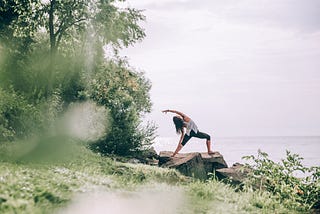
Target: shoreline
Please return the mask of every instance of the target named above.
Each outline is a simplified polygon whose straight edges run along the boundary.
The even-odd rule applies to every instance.
[[[213,151],[219,151],[224,157],[228,165],[231,165],[237,162],[244,162],[241,157],[245,156],[258,154],[258,150],[268,153],[270,158],[276,162],[280,161],[286,154],[286,150],[299,155],[304,159],[303,163],[308,166],[320,166],[320,158],[318,154],[320,153],[320,137],[315,137],[311,136],[307,137],[297,137],[268,137],[266,138],[262,137],[226,138],[214,138],[212,144]],[[157,153],[161,151],[174,151],[180,136],[175,136],[171,137],[157,137],[153,146]],[[193,138],[182,149],[179,153],[196,152],[205,152],[206,150],[205,143],[201,140]]]

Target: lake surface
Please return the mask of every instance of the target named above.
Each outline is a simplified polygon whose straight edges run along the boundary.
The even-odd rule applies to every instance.
[[[218,151],[223,155],[225,160],[229,166],[237,162],[243,163],[242,157],[248,155],[257,155],[259,149],[264,152],[268,153],[270,159],[277,162],[286,157],[286,150],[299,155],[305,159],[301,162],[307,166],[320,166],[320,137],[293,137],[241,137],[219,138],[213,139],[212,147],[213,151]],[[176,137],[157,137],[153,146],[158,153],[161,151],[174,151],[179,140],[178,134]],[[195,152],[207,152],[205,140],[193,138],[181,149],[180,153]]]

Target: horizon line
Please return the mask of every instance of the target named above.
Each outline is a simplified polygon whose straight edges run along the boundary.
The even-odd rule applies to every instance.
[[[281,137],[296,138],[306,138],[304,137],[313,138],[320,138],[320,135],[249,135],[247,136],[217,136],[214,138],[277,138]],[[156,136],[156,138],[161,137],[166,138],[170,138],[173,136],[164,136],[166,137],[160,136]]]

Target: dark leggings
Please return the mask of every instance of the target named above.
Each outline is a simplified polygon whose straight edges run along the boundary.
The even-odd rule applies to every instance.
[[[197,138],[210,140],[210,135],[207,134],[199,131],[196,133],[192,130],[190,133],[190,135],[185,134],[183,140],[181,144],[184,146],[192,137],[197,137]]]

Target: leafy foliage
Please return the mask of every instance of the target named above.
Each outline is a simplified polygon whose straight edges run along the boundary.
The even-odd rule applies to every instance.
[[[246,156],[245,159],[253,161],[253,165],[249,166],[253,169],[250,175],[250,179],[246,186],[250,187],[258,185],[259,189],[266,190],[275,195],[283,203],[289,207],[308,210],[312,208],[319,208],[320,188],[320,167],[309,167],[303,166],[301,162],[303,158],[296,154],[291,154],[288,150],[287,153],[286,159],[282,159],[280,163],[276,163],[268,158],[268,154],[263,152],[259,151],[257,157],[253,156]],[[296,177],[295,173],[299,172],[308,174],[305,177],[301,178]]]
[[[29,50],[28,47],[33,41],[34,32],[40,27],[38,21],[42,13],[40,9],[40,0],[33,0],[29,1],[23,0],[22,1],[16,0],[1,0],[0,9],[0,43],[4,44],[9,47],[8,51],[22,52],[26,52]]]
[[[144,113],[150,112],[151,108],[151,102],[148,93],[151,86],[150,82],[145,79],[142,74],[132,71],[123,61],[106,63],[100,67],[94,78],[92,80],[88,90],[89,96],[98,103],[104,106],[110,110],[110,115],[112,119],[112,127],[110,132],[106,138],[94,145],[98,151],[105,153],[113,153],[121,155],[125,155],[131,152],[138,151],[149,144],[150,144],[153,139],[155,128],[154,126],[150,124],[142,128],[140,119]]]
[[[0,25],[0,50],[7,54],[7,59],[0,69],[2,84],[9,84],[13,85],[15,90],[25,93],[37,93],[36,96],[49,97],[56,88],[59,88],[64,92],[66,87],[70,91],[68,85],[75,81],[67,82],[67,85],[60,85],[61,79],[71,79],[80,82],[80,76],[91,70],[103,60],[103,47],[108,44],[112,45],[116,48],[131,45],[145,37],[143,28],[140,27],[138,22],[145,19],[141,11],[130,8],[119,8],[114,5],[115,1],[94,1],[52,0],[48,2],[37,0],[26,1],[8,0],[3,2],[0,7],[0,20],[3,21]],[[40,82],[40,86],[36,85]],[[30,85],[34,87],[27,87]]]
[[[92,0],[88,1],[82,0],[52,0],[48,1],[36,0],[5,0],[0,3],[0,53],[6,58],[0,60],[0,83],[3,88],[12,88],[21,98],[6,103],[3,112],[7,112],[11,105],[24,109],[24,113],[10,112],[11,118],[3,117],[5,122],[2,128],[6,139],[12,139],[16,137],[25,136],[28,132],[24,125],[13,122],[14,118],[20,118],[15,121],[38,121],[28,118],[21,117],[27,112],[37,112],[41,121],[37,124],[44,127],[53,122],[60,112],[71,103],[88,97],[111,110],[112,129],[109,135],[98,143],[100,152],[123,154],[139,150],[150,143],[153,138],[155,127],[149,124],[141,127],[141,119],[145,113],[150,112],[151,104],[148,92],[151,86],[141,73],[134,72],[123,60],[115,59],[109,59],[107,63],[104,54],[104,47],[107,45],[115,50],[115,56],[119,49],[131,45],[145,37],[144,29],[138,23],[146,19],[141,11],[133,8],[123,8],[116,6],[117,1]]]
[[[0,88],[0,142],[27,138],[48,130],[52,126],[55,121],[60,115],[63,110],[63,102],[60,95],[59,91],[54,92],[52,96],[48,99],[44,101],[40,101],[36,104],[32,103],[29,103],[27,99],[22,95],[14,91],[12,87],[7,90]]]
[[[0,88],[0,142],[3,141],[13,140],[17,137],[23,137],[30,136],[33,129],[38,129],[40,124],[41,124],[43,119],[38,109],[33,106],[27,102],[23,96],[17,94],[13,89],[6,91]]]

